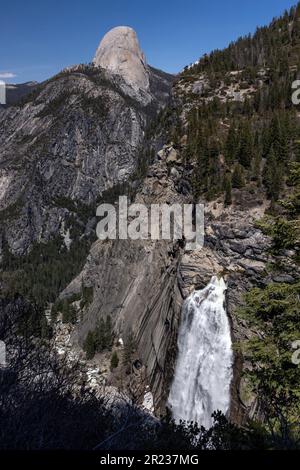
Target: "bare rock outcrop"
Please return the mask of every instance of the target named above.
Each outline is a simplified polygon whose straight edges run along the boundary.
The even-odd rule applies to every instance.
[[[98,241],[94,244],[84,270],[68,287],[62,295],[67,297],[79,292],[82,284],[93,287],[94,293],[93,302],[85,313],[72,340],[76,343],[82,345],[88,331],[94,329],[99,319],[110,315],[113,321],[116,337],[122,337],[126,341],[129,332],[133,332],[137,347],[137,357],[145,369],[146,383],[152,391],[156,411],[163,410],[167,400],[175,366],[177,346],[177,335],[183,301],[193,290],[203,288],[215,274],[224,276],[228,284],[227,301],[227,310],[231,321],[233,340],[242,340],[250,333],[236,315],[235,309],[242,301],[243,294],[261,279],[268,259],[266,255],[270,240],[254,227],[254,219],[264,213],[265,206],[261,205],[259,197],[246,196],[249,209],[245,212],[238,202],[242,196],[237,194],[235,204],[231,207],[225,208],[222,200],[207,204],[205,218],[205,245],[201,250],[187,251],[176,242],[158,241]],[[148,174],[136,197],[136,202],[147,204],[154,203],[191,203],[190,195],[184,195],[169,163],[163,158],[149,168]],[[247,404],[241,402],[240,386],[241,386],[240,374],[242,366],[242,358],[236,354],[235,378],[232,387],[232,400],[231,415],[235,421],[241,422],[247,409]],[[177,165],[177,172],[182,173],[182,168]]]
[[[82,272],[61,295],[67,297],[79,292],[82,284],[93,287],[94,294],[93,301],[78,327],[74,342],[82,345],[88,331],[94,329],[99,319],[111,316],[116,337],[122,337],[125,342],[130,332],[133,332],[137,347],[137,355],[146,372],[147,382],[153,392],[156,411],[164,405],[168,396],[168,387],[172,379],[174,363],[176,356],[176,341],[181,308],[183,298],[177,280],[182,249],[177,242],[144,240],[140,241],[127,240],[97,241],[93,246],[88,260]],[[177,192],[173,179],[169,175],[164,163],[159,162],[149,170],[149,174],[136,198],[136,202],[145,204],[156,203],[190,202],[187,198]]]
[[[150,121],[167,101],[171,90],[172,76],[149,68],[149,74],[151,81],[149,91],[135,91],[121,76],[98,67],[81,65],[66,69],[46,82],[35,86],[33,92],[24,97],[22,101],[6,108],[0,107],[0,246],[0,260],[2,246],[6,243],[10,251],[18,255],[27,253],[34,241],[48,242],[52,238],[59,235],[74,215],[81,225],[85,223],[76,207],[91,207],[103,192],[129,180],[137,169],[139,152],[143,145],[146,130]]]
[[[140,48],[136,33],[132,28],[124,26],[114,28],[107,33],[101,41],[96,53],[94,60],[94,65],[108,70],[115,74],[121,75],[128,84],[135,89],[141,89],[145,91],[149,91],[149,71],[146,64],[146,60],[144,55]]]
[[[155,411],[160,412],[164,410],[173,376],[177,352],[177,335],[183,301],[190,293],[207,285],[213,275],[222,275],[227,283],[226,308],[230,319],[233,344],[239,344],[254,334],[238,313],[238,307],[243,305],[244,294],[255,286],[266,285],[273,280],[274,273],[267,271],[270,260],[270,239],[256,226],[255,221],[263,216],[268,205],[262,191],[255,192],[245,189],[233,191],[233,205],[226,207],[222,196],[205,204],[205,243],[202,249],[188,252],[182,243],[169,241],[133,240],[95,241],[83,270],[62,293],[62,297],[70,297],[81,292],[82,284],[93,289],[93,301],[85,311],[72,339],[75,345],[82,346],[88,332],[94,330],[100,318],[111,317],[116,337],[125,340],[132,331],[136,344],[134,361],[138,360],[143,370],[144,381],[140,389],[142,395],[148,385],[154,398]],[[158,160],[149,167],[147,175],[136,195],[135,202],[147,205],[162,203],[193,203],[192,194],[182,182],[188,182],[188,170],[181,164],[180,151],[176,151],[177,159],[167,159],[168,155],[175,150],[171,143],[158,152]],[[239,350],[235,352],[234,377],[231,388],[231,403],[230,416],[234,422],[243,423],[247,416],[257,416],[257,396],[247,396],[248,387],[242,373],[248,366]],[[291,277],[294,272],[291,265]]]

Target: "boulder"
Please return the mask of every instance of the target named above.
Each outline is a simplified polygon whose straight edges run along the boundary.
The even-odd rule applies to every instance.
[[[171,146],[168,150],[167,156],[166,159],[167,163],[181,163],[181,158],[179,153],[172,147]]]

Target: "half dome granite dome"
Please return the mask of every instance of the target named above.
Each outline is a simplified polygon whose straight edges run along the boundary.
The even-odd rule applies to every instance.
[[[140,47],[136,33],[132,28],[124,26],[114,28],[107,33],[101,41],[96,53],[94,60],[94,65],[108,70],[123,77],[126,82],[135,89],[140,89],[145,91],[149,91],[149,73],[145,57]]]

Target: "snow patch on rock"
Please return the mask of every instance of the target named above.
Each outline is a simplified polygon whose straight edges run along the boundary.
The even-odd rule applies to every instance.
[[[143,408],[151,413],[154,413],[154,399],[149,387],[147,387],[145,392],[142,406]]]

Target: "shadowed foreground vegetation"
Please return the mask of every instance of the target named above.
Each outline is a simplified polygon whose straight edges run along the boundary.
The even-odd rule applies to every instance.
[[[267,425],[251,423],[242,429],[229,422],[219,411],[214,416],[214,426],[208,431],[192,423],[175,424],[169,415],[159,420],[149,415],[123,397],[113,399],[104,393],[100,398],[88,388],[85,379],[80,377],[80,364],[69,365],[67,361],[58,356],[48,340],[34,337],[27,333],[25,321],[22,325],[22,334],[18,333],[19,324],[18,317],[24,317],[24,305],[20,297],[13,304],[1,305],[0,338],[5,341],[7,348],[7,365],[0,368],[0,450],[12,449],[39,450],[51,449],[104,450],[126,450],[161,451],[168,450],[195,451],[209,449],[290,449],[299,448],[299,443],[288,430],[289,423],[286,423],[285,431],[281,433],[281,428],[271,433]]]

